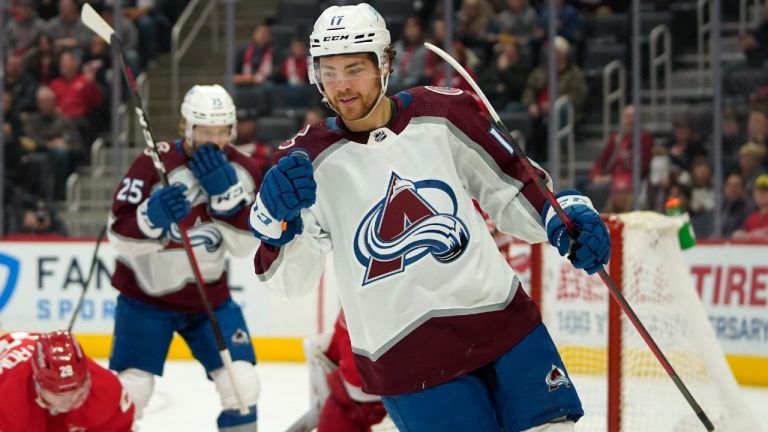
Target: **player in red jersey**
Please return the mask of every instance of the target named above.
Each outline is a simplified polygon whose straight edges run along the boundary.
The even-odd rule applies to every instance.
[[[0,432],[28,431],[34,432],[126,432],[131,430],[134,416],[133,404],[115,375],[86,356],[73,336],[68,331],[57,331],[49,333],[9,333],[0,337],[0,392],[3,396],[3,402],[0,406]]]
[[[333,332],[322,333],[305,339],[304,349],[309,369],[311,392],[311,406],[309,411],[289,428],[287,432],[305,432],[317,428],[317,432],[365,432],[385,418],[386,412],[380,397],[366,393],[362,389],[362,379],[355,367],[353,354],[345,319],[342,311],[338,316]]]

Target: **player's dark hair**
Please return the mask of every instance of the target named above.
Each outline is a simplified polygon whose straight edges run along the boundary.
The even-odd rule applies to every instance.
[[[394,70],[394,63],[396,56],[396,50],[390,45],[385,49],[385,53],[388,57],[390,68],[389,72],[392,73]],[[367,56],[373,64],[378,66],[378,59],[375,53],[371,52],[367,52]]]

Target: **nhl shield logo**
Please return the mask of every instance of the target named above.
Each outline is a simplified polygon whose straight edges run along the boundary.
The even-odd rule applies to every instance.
[[[20,265],[19,261],[16,258],[0,253],[0,312],[1,312],[10,299],[16,287],[18,281]]]
[[[381,131],[376,131],[374,134],[374,141],[378,143],[382,142],[383,141],[387,138],[387,136],[386,132],[379,130]]]
[[[561,386],[565,385],[566,387],[570,387],[570,381],[563,370],[553,364],[551,370],[546,376],[545,381],[548,386],[550,392],[557,390]]]

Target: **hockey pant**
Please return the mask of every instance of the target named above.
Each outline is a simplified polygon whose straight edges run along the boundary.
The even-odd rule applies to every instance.
[[[454,431],[498,432],[502,427],[505,432],[534,431],[538,432],[571,431],[574,422],[584,415],[579,398],[545,326],[541,324],[520,342],[493,362],[473,372],[436,386],[413,392],[394,396],[383,396],[382,400],[392,420],[399,429],[411,432]]]

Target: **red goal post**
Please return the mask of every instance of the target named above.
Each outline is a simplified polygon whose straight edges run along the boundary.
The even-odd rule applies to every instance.
[[[576,430],[620,432],[641,431],[701,431],[700,422],[645,344],[610,296],[600,279],[575,268],[546,243],[530,246],[516,242],[500,241],[500,248],[525,281],[528,275],[532,299],[540,306],[545,321],[584,404],[586,414]],[[679,247],[677,232],[680,220],[649,212],[634,212],[605,218],[611,234],[612,254],[607,270],[682,378],[719,430],[736,431],[761,430],[742,398],[695,289]],[[524,255],[531,256],[527,266]]]

